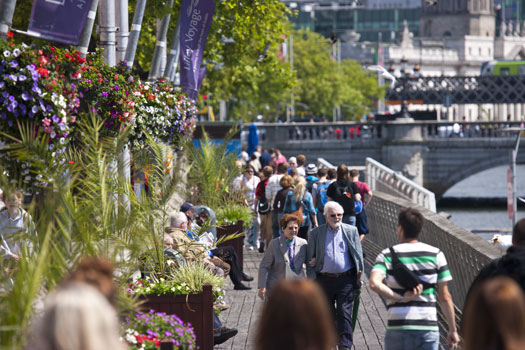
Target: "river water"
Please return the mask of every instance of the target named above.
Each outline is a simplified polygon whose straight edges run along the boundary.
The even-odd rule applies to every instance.
[[[442,207],[438,205],[438,212],[444,211],[452,215],[450,220],[459,226],[471,230],[511,229],[512,225],[512,221],[508,218],[506,204],[499,205],[495,207],[473,207],[464,202],[460,207]],[[455,185],[446,192],[443,197],[468,198],[466,197],[483,198],[506,198],[506,190],[507,172],[508,166],[500,166],[479,173],[471,176]],[[517,193],[519,197],[525,197],[525,165],[518,165],[516,173]],[[522,203],[518,204],[517,219],[525,218],[525,207]]]

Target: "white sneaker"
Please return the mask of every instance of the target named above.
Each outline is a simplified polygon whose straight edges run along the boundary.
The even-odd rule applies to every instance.
[[[260,245],[260,241],[257,241],[256,244],[257,249],[259,249]]]
[[[249,246],[248,249],[248,250],[253,251],[254,249],[254,247],[253,246]]]

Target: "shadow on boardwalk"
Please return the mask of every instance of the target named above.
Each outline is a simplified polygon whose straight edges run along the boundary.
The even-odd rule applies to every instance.
[[[249,275],[254,277],[254,281],[247,283],[253,290],[239,291],[234,290],[230,280],[228,278],[225,288],[227,292],[226,302],[232,307],[221,313],[220,318],[225,326],[236,328],[240,331],[236,336],[223,344],[215,346],[214,349],[220,350],[233,349],[237,350],[246,349],[255,349],[254,340],[258,321],[264,303],[257,297],[257,275],[259,264],[262,258],[263,254],[253,251],[244,250],[244,271]],[[383,345],[387,315],[386,308],[381,298],[368,287],[368,278],[362,290],[358,321],[354,336],[354,349],[363,349],[376,350],[383,349]],[[375,258],[375,254],[373,258],[367,256],[366,263],[366,273],[368,276],[371,268],[371,259]],[[372,252],[366,252],[371,256]],[[365,252],[367,247],[365,243]]]

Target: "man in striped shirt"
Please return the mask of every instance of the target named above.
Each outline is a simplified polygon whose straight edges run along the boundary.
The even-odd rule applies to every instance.
[[[397,234],[400,244],[393,246],[394,250],[401,262],[419,278],[422,283],[412,290],[407,290],[398,283],[392,274],[392,256],[389,248],[383,250],[376,260],[370,276],[370,288],[387,299],[388,317],[388,324],[385,339],[385,350],[391,350],[419,349],[424,350],[437,350],[439,346],[439,330],[437,320],[436,304],[439,303],[448,325],[447,341],[450,348],[454,348],[459,343],[459,337],[456,328],[452,298],[448,290],[447,284],[452,278],[444,254],[437,248],[418,241],[418,237],[424,222],[422,214],[418,210],[409,207],[400,212],[398,218]],[[426,289],[422,288],[425,282]]]

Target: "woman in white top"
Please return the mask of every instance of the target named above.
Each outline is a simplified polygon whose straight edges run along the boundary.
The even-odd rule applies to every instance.
[[[241,181],[241,190],[245,198],[245,205],[249,206],[254,212],[255,196],[255,191],[258,184],[259,184],[260,180],[255,174],[255,170],[252,165],[247,165],[244,171],[244,175]],[[257,239],[257,217],[254,215],[249,231],[247,235],[247,241],[248,249],[252,250],[256,247]]]

